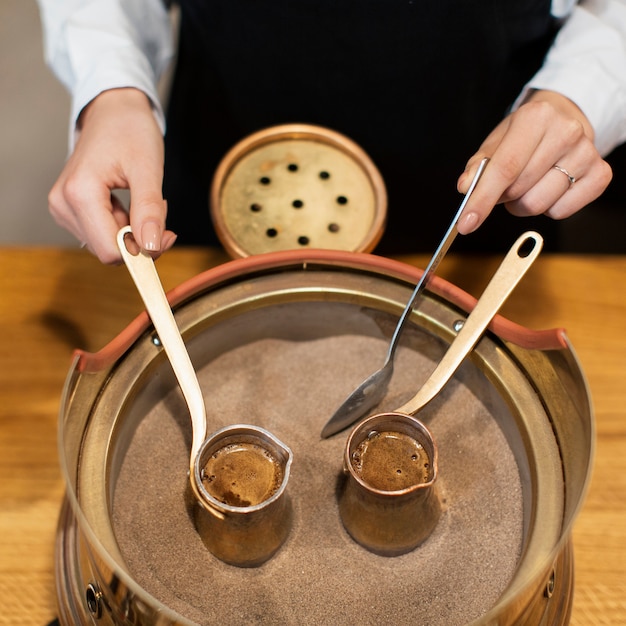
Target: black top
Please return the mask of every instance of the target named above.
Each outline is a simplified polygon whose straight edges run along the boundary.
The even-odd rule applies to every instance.
[[[389,200],[387,229],[376,253],[432,251],[445,231],[461,199],[455,184],[468,158],[503,117],[526,81],[537,71],[557,29],[550,15],[550,0],[193,0],[181,0],[181,26],[178,61],[168,112],[164,193],[169,205],[168,226],[178,233],[181,244],[215,244],[208,207],[209,186],[216,166],[227,151],[246,135],[269,126],[288,123],[311,123],[335,129],[359,143],[377,165],[387,185]],[[519,220],[499,206],[476,233],[456,239],[454,250],[499,251],[507,249],[522,231],[533,227],[543,234],[550,249],[553,221],[544,217]]]

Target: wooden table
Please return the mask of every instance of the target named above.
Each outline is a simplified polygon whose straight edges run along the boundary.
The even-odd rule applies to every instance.
[[[57,460],[56,437],[58,404],[74,347],[96,352],[121,331],[143,308],[124,267],[105,267],[85,251],[36,248],[0,249],[0,493],[0,624],[42,626],[56,616],[53,541],[59,508],[64,491]],[[583,509],[575,524],[576,587],[572,624],[580,626],[626,624],[626,256],[542,256],[502,310],[507,318],[534,329],[558,326],[566,328],[588,378],[593,395],[597,422],[597,444],[594,477]],[[227,258],[218,250],[176,249],[157,262],[163,282],[168,289]],[[499,259],[449,256],[438,273],[475,296],[479,294]],[[417,256],[401,260],[423,267],[428,259]]]

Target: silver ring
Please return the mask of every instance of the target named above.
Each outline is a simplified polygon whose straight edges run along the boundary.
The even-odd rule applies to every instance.
[[[570,187],[575,183],[577,179],[573,176],[564,168],[556,164],[552,168],[561,172],[568,178],[569,184]]]

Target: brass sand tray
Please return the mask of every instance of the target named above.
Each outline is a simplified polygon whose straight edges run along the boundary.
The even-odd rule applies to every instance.
[[[344,396],[378,364],[420,270],[366,254],[310,250],[267,254],[234,261],[204,273],[169,294],[204,392],[212,429],[243,421],[267,428],[292,447],[294,459],[289,490],[294,515],[293,528],[285,544],[271,560],[260,567],[245,569],[223,564],[204,548],[186,508],[188,450],[191,436],[187,409],[148,318],[144,315],[97,355],[78,352],[67,382],[61,416],[61,461],[67,484],[66,501],[58,528],[57,567],[60,619],[63,624],[206,624],[435,623],[567,623],[572,596],[571,525],[583,498],[590,471],[593,428],[589,398],[582,374],[563,331],[530,332],[499,317],[443,392],[420,414],[438,445],[442,515],[432,535],[414,551],[398,557],[375,556],[354,542],[344,530],[337,510],[345,432],[322,441],[319,430]],[[379,409],[391,410],[412,396],[443,354],[474,300],[444,280],[435,279],[404,337],[390,389]]]

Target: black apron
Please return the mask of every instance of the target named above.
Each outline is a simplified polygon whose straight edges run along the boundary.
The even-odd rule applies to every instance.
[[[469,157],[502,118],[527,80],[537,71],[557,29],[550,15],[550,0],[195,0],[181,0],[181,23],[178,60],[168,110],[164,191],[169,207],[168,226],[178,233],[181,244],[216,244],[208,207],[209,188],[215,168],[226,152],[247,134],[272,125],[301,122],[325,126],[345,134],[360,145],[378,166],[387,186],[389,200],[387,228],[376,252],[385,254],[432,251],[445,231],[461,199],[455,183]],[[453,250],[504,251],[522,231],[533,227],[545,235],[547,248],[554,247],[554,223],[547,218],[513,218],[499,206],[477,232],[457,239]]]

